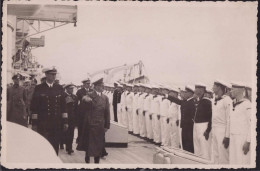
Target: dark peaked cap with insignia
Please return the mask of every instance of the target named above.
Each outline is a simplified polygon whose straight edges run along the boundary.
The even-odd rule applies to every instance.
[[[103,78],[101,78],[97,80],[92,83],[95,87],[96,86],[104,84],[103,82]]]
[[[14,74],[16,75],[13,75],[12,79],[14,80],[15,79],[21,79],[20,75],[18,74]]]

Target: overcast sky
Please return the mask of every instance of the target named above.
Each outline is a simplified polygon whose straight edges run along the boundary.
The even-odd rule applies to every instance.
[[[61,83],[73,82],[77,84],[86,76],[87,72],[91,72],[106,68],[127,64],[135,63],[142,59],[149,77],[153,82],[175,84],[179,85],[192,84],[196,82],[203,82],[209,85],[217,78],[229,81],[241,81],[250,83],[254,79],[256,56],[256,34],[257,30],[256,15],[256,3],[237,3],[234,2],[227,5],[221,2],[217,3],[186,3],[186,5],[179,5],[182,3],[173,3],[165,2],[164,5],[150,5],[156,3],[137,3],[139,6],[129,3],[129,5],[122,5],[113,2],[108,5],[98,5],[92,4],[78,6],[78,17],[77,28],[70,24],[44,33],[45,37],[45,47],[35,49],[32,53],[37,57],[39,62],[45,66],[57,66],[61,75]]]

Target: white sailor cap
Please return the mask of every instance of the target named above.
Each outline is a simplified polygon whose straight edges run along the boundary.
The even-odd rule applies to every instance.
[[[159,86],[155,84],[154,84],[150,86],[153,88],[151,89],[159,89]]]
[[[252,90],[252,89],[251,85],[247,84],[246,83],[245,88],[248,89]]]
[[[234,88],[246,88],[246,85],[244,83],[238,82],[233,82],[231,84],[233,89]]]
[[[127,83],[126,86],[129,87],[134,87],[134,85],[132,84]]]
[[[193,93],[194,93],[195,89],[194,90],[194,86],[188,85],[186,86],[185,87],[185,91],[189,91]]]
[[[212,94],[213,94],[213,91],[209,89],[206,89],[206,92]]]
[[[150,84],[146,84],[146,88],[152,89],[152,86]]]
[[[170,92],[171,88],[171,87],[167,85],[163,85],[159,88],[169,90]]]
[[[175,87],[170,87],[170,91],[176,92],[179,93],[179,89]]]
[[[219,84],[224,86],[228,88],[231,88],[231,85],[228,83],[222,80],[218,80],[220,79],[216,80],[215,79],[214,84]]]
[[[201,83],[196,83],[195,86],[195,88],[205,88],[205,90],[207,86],[205,84]]]

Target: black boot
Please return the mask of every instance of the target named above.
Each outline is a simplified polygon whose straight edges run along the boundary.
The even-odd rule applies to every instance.
[[[85,161],[86,163],[90,163],[90,157],[89,156],[85,156]]]
[[[99,163],[100,159],[100,157],[94,157],[94,163]]]

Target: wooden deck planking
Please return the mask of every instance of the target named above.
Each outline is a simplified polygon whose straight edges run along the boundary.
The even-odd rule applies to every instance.
[[[107,152],[110,153],[106,157],[101,159],[99,163],[108,164],[152,164],[153,159],[153,155],[155,152],[155,145],[148,142],[135,136],[129,134],[128,137],[128,147],[126,148],[106,148]],[[84,159],[85,157],[85,152],[79,151],[76,150],[76,146],[75,139],[74,140],[73,146],[74,152],[72,155],[68,155],[65,150],[60,150],[59,152],[59,156],[61,160],[65,163],[85,163]],[[77,131],[75,131],[75,137],[77,137]],[[93,158],[91,158],[91,163],[93,162]]]

